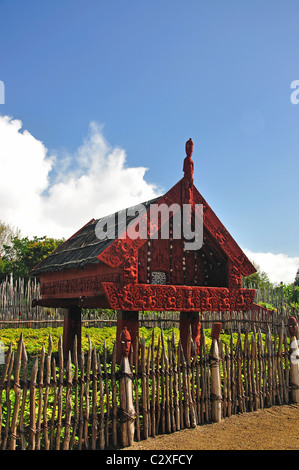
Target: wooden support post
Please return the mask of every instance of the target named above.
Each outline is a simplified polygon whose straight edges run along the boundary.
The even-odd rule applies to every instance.
[[[131,336],[126,327],[125,326],[120,336],[121,353],[122,355],[120,365],[120,400],[121,422],[121,431],[122,447],[132,446],[134,440],[135,422],[135,413],[133,397],[133,393],[132,374],[128,356],[131,348]]]
[[[291,389],[291,393],[292,401],[295,403],[299,403],[299,353],[298,342],[297,338],[293,336],[292,338],[291,336],[290,353],[290,369]]]
[[[298,335],[298,326],[297,321],[294,317],[290,317],[288,321],[288,326],[291,338],[290,341],[290,364],[291,396],[293,403],[299,403],[299,342],[297,337]]]
[[[70,350],[72,356],[73,356],[73,352],[75,340],[76,335],[77,337],[77,349],[78,357],[82,356],[81,355],[81,308],[75,305],[74,305],[65,310],[64,316],[63,337],[63,350],[64,358],[67,359]]]
[[[132,343],[135,347],[136,343],[137,345],[136,340],[139,336],[139,312],[135,311],[117,311],[117,321],[116,344],[116,360],[119,365],[122,355],[121,349],[120,336],[125,326],[130,334]]]
[[[222,409],[221,405],[222,399],[221,387],[220,366],[220,360],[218,342],[222,325],[221,323],[213,323],[211,332],[212,342],[210,353],[211,382],[211,394],[212,410],[211,408],[212,416],[212,420],[216,422],[221,421]]]
[[[188,334],[190,325],[190,313],[192,312],[180,312],[180,322],[179,326],[180,330],[180,340],[184,356],[185,356],[186,358],[187,354]]]
[[[190,311],[191,312],[180,312],[180,339],[183,351],[185,358],[187,358],[188,342],[188,337],[191,326],[192,341],[196,344],[197,355],[199,355],[200,339],[200,330],[201,326],[199,318],[199,313]]]

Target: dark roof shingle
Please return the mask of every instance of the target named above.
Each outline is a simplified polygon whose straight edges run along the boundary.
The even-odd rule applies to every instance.
[[[87,265],[99,263],[98,257],[115,239],[107,239],[102,240],[97,238],[95,230],[98,221],[106,219],[106,217],[99,219],[93,219],[80,230],[61,245],[31,270],[30,275],[37,276],[45,272],[51,272],[64,270],[74,268],[81,268]],[[158,201],[159,197],[143,203],[147,210],[150,205]],[[136,217],[130,217],[126,216],[126,226]],[[134,207],[137,211],[137,205],[123,210],[130,210],[130,213],[134,212]],[[115,218],[116,222],[116,236],[117,234],[117,218]]]

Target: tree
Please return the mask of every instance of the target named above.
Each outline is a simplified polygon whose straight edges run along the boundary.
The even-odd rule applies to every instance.
[[[298,268],[295,279],[294,284],[294,286],[299,286],[299,268]]]
[[[257,270],[256,272],[244,278],[245,287],[250,288],[250,287],[255,288],[259,288],[263,287],[266,288],[273,287],[266,272],[262,271],[258,265],[254,264],[254,265]]]
[[[6,224],[2,221],[0,219],[0,256],[2,256],[4,252],[4,245],[6,245],[11,246],[13,238],[16,237],[20,238],[21,234],[21,233],[20,229],[12,227],[8,224]]]
[[[12,238],[11,245],[3,245],[3,255],[0,261],[0,275],[2,279],[12,274],[15,279],[19,277],[28,279],[30,270],[57,248],[64,240],[45,237],[33,237],[33,239],[29,239],[28,237],[22,238],[16,236]]]

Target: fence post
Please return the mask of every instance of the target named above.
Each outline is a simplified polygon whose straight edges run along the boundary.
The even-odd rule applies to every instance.
[[[217,322],[213,323],[211,331],[212,343],[210,351],[210,357],[211,379],[211,384],[212,420],[216,422],[221,421],[221,405],[222,399],[221,388],[220,365],[220,360],[218,342],[220,335],[222,324]]]
[[[293,317],[290,317],[288,321],[288,326],[291,338],[290,343],[290,363],[291,395],[292,399],[295,403],[299,403],[299,352],[297,336],[298,328],[297,320]]]
[[[133,398],[132,373],[129,361],[129,354],[131,346],[131,335],[125,326],[120,335],[122,356],[120,366],[120,402],[121,424],[121,434],[123,447],[132,446],[134,439],[134,434],[135,426],[134,422],[135,418],[135,412]]]

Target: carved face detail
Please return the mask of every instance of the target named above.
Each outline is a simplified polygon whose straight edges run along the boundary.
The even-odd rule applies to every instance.
[[[294,317],[290,317],[288,320],[288,328],[291,336],[296,336],[298,328],[298,324],[296,319]]]
[[[193,142],[191,138],[186,142],[185,148],[187,156],[191,157],[193,152]]]
[[[222,327],[222,323],[216,322],[215,321],[212,325],[211,334],[212,339],[218,339],[220,336],[221,331]]]
[[[131,344],[131,336],[126,326],[122,331],[120,336],[121,346],[122,355],[125,357],[128,357],[130,352]]]

